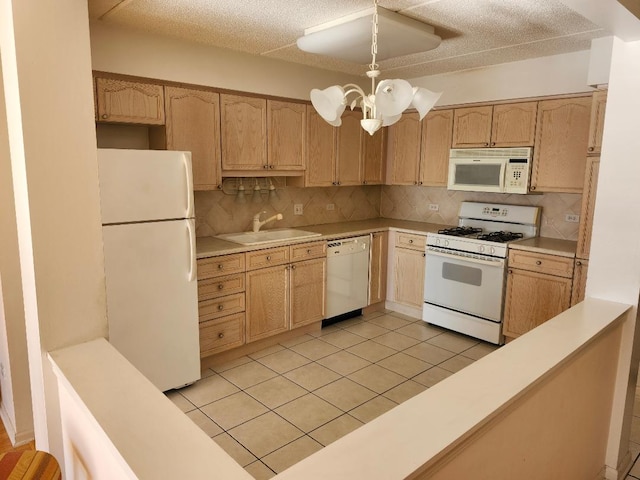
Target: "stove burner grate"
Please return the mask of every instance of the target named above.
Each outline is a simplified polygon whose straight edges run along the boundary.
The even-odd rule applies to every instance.
[[[518,239],[523,238],[523,234],[521,233],[508,232],[502,231],[492,232],[484,234],[478,235],[476,238],[480,240],[492,241],[493,242],[503,243],[511,241]]]
[[[473,227],[462,227],[458,226],[458,227],[447,228],[438,231],[439,235],[440,234],[463,237],[461,236],[467,236],[483,232],[481,228]]]

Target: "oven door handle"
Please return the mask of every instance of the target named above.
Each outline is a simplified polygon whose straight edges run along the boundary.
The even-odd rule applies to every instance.
[[[488,260],[473,258],[431,250],[427,249],[427,256],[435,256],[447,258],[460,261],[467,261],[478,264],[494,267],[504,267],[504,259]]]

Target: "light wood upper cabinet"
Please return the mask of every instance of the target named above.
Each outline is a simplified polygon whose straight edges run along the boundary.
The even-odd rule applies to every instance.
[[[531,191],[578,193],[582,192],[586,164],[585,153],[587,146],[592,101],[591,97],[578,97],[572,98],[540,101],[538,106],[537,127],[532,171],[531,186]]]
[[[386,164],[386,152],[387,132],[387,128],[381,128],[372,135],[365,132],[363,135],[364,141],[363,179],[362,183],[366,185],[375,185],[384,183],[384,179]]]
[[[158,85],[97,77],[95,80],[96,84],[96,93],[97,121],[102,122],[125,123],[149,125],[163,125],[165,121],[164,100],[164,90],[162,85]]]
[[[495,105],[493,108],[492,131],[491,136],[491,147],[511,147],[534,146],[538,102],[523,102],[521,103]]]
[[[288,102],[268,100],[267,104],[268,160],[268,168],[273,170],[300,171],[304,170],[304,144],[306,125],[306,108],[304,104]]]
[[[593,94],[593,101],[591,111],[589,136],[588,145],[588,155],[599,155],[601,151],[603,133],[605,110],[606,110],[607,90],[602,91],[598,91]]]
[[[420,171],[421,183],[428,186],[447,186],[448,176],[448,165],[452,140],[452,135],[454,111],[450,110],[438,110],[429,112],[423,120],[422,131],[422,146],[421,148],[422,158]]]
[[[504,104],[489,106],[471,107],[455,109],[454,115],[453,139],[452,144],[453,148],[490,147],[505,147],[530,146],[534,144],[537,108],[537,102],[520,102],[522,103]]]
[[[493,106],[482,106],[476,107],[459,108],[454,110],[454,122],[452,148],[488,147],[491,140],[492,115],[493,110]]]
[[[412,113],[404,113],[399,121],[388,127],[387,178],[386,183],[393,185],[418,185],[421,181],[420,177],[421,147],[421,123],[418,113],[410,112]]]
[[[221,179],[219,93],[174,87],[166,87],[165,92],[166,127],[166,149],[171,150],[183,150],[192,152],[192,165],[194,185],[194,190],[211,190],[221,188]]]
[[[372,234],[370,252],[371,258],[370,262],[369,283],[369,306],[386,300],[386,293],[388,238],[388,232],[377,232]]]
[[[336,156],[336,141],[337,129],[329,124],[312,108],[307,108],[306,160],[306,168],[303,182],[300,178],[291,179],[291,183],[296,186],[332,186],[335,180]]]
[[[362,179],[362,170],[363,160],[364,138],[363,136],[366,132],[361,128],[360,121],[362,117],[362,113],[358,111],[352,111],[348,110],[343,113],[342,118],[342,124],[337,130],[337,156],[336,163],[335,184],[345,186],[361,185]]]
[[[267,132],[266,99],[239,96],[235,95],[220,94],[221,106],[222,166],[223,170],[264,170],[267,165]]]
[[[576,253],[576,257],[582,259],[588,259],[589,256],[592,232],[593,218],[597,188],[600,161],[600,157],[589,157],[587,160],[587,166],[584,181],[581,212]]]

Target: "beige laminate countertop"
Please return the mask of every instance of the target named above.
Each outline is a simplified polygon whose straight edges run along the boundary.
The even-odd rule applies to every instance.
[[[574,241],[543,237],[535,237],[529,239],[513,242],[509,244],[509,249],[524,250],[539,253],[575,258],[577,243],[578,242]]]
[[[367,220],[304,226],[299,229],[320,233],[320,236],[296,240],[289,240],[278,242],[272,242],[259,245],[246,246],[212,237],[197,237],[196,242],[196,250],[198,259],[228,254],[258,250],[286,244],[303,243],[311,241],[328,240],[367,234],[390,229],[401,230],[413,233],[422,234],[430,233],[449,226],[447,225],[392,219],[378,218]]]

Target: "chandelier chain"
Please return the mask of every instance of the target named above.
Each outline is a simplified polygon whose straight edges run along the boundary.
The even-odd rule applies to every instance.
[[[374,0],[374,9],[372,21],[372,42],[371,46],[372,62],[370,66],[371,70],[375,70],[379,67],[376,62],[377,50],[378,21],[378,1]]]

